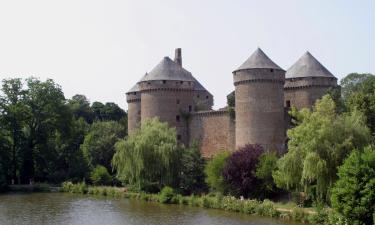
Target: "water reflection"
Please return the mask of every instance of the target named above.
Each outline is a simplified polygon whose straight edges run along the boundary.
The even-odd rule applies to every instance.
[[[105,198],[59,193],[35,193],[31,194],[8,194],[0,195],[0,225],[28,225],[32,224],[49,225],[81,225],[85,224],[92,225],[177,225],[250,225],[298,225],[294,223],[288,223],[275,219],[257,217],[236,213],[227,212],[220,210],[211,210],[194,207],[175,205],[164,205],[156,203],[151,203],[134,200]]]

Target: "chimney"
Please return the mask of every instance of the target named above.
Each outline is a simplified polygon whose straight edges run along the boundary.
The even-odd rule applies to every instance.
[[[175,56],[174,61],[181,66],[182,66],[182,57],[181,48],[176,48],[175,51]]]

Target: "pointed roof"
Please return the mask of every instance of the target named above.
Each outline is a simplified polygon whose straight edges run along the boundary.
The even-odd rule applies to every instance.
[[[139,81],[127,92],[126,93],[138,92],[140,90],[139,87],[138,83],[143,80],[148,74],[149,73],[145,73],[145,74],[140,80],[140,81]]]
[[[295,63],[287,70],[286,74],[286,78],[310,77],[334,77],[334,75],[327,69],[313,56],[307,51],[302,57],[298,59],[296,63]]]
[[[162,61],[148,73],[148,75],[144,77],[141,81],[162,80],[168,80],[187,81],[195,81],[191,73],[183,68],[178,64],[172,60],[168,57],[164,57]]]
[[[233,72],[235,72],[240,70],[265,68],[267,69],[271,69],[284,70],[275,63],[259,48],[257,48],[253,54],[238,68]]]

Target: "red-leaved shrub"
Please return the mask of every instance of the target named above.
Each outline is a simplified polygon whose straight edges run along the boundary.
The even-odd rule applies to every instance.
[[[261,182],[255,175],[258,162],[259,162],[259,158],[263,152],[263,148],[259,145],[252,145],[248,144],[243,147],[239,148],[239,150],[234,152],[228,157],[226,165],[223,170],[223,177],[226,182],[230,187],[230,193],[236,196],[252,197],[256,197],[260,191],[259,189]]]

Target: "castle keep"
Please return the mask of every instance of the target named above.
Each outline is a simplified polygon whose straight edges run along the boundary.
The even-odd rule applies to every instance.
[[[212,110],[213,102],[213,97],[190,72],[183,68],[181,50],[176,48],[174,61],[166,56],[150,72],[145,74],[133,88],[126,93],[128,105],[128,126],[129,134],[133,133],[142,121],[148,118],[158,117],[161,121],[166,122],[171,126],[176,128],[177,138],[180,143],[188,145],[194,141],[198,142],[204,157],[210,157],[221,150],[234,150],[246,144],[259,144],[268,150],[285,151],[286,137],[286,128],[288,124],[287,110],[292,106],[299,108],[311,108],[315,101],[323,96],[329,89],[337,87],[337,79],[307,51],[297,62],[286,71],[281,68],[268,57],[259,47],[242,65],[233,72],[233,78],[235,89],[235,101],[234,116],[228,107],[218,110]]]

